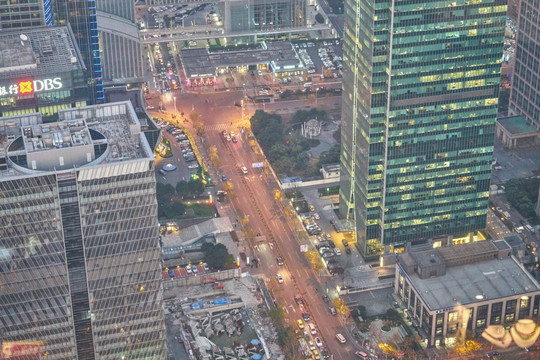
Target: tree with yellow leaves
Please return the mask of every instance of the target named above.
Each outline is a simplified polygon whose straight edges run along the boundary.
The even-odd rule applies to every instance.
[[[312,250],[309,250],[305,252],[306,257],[311,264],[313,269],[318,270],[320,270],[325,267],[319,255],[316,251]]]

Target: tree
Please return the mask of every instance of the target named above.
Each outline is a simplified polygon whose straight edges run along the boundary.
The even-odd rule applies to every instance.
[[[208,150],[210,159],[213,164],[215,167],[219,167],[221,164],[220,158],[219,157],[217,153],[217,147],[215,146],[211,146]]]
[[[211,243],[206,243],[202,245],[201,249],[204,254],[204,258],[209,267],[215,269],[222,269],[234,266],[234,257],[228,253],[227,249],[224,244],[219,244],[215,245]]]
[[[193,121],[195,130],[196,130],[196,134],[199,136],[203,136],[205,133],[204,123],[203,123],[199,121]],[[198,115],[199,114],[194,114],[196,115]],[[194,113],[192,113],[193,116]],[[197,117],[198,119],[198,116]]]
[[[324,22],[324,17],[319,13],[317,13],[315,17],[315,19],[318,23],[323,24]]]
[[[158,203],[161,202],[170,202],[171,198],[175,195],[175,190],[173,186],[169,184],[163,184],[158,182],[157,184],[156,182],[156,197],[158,201]]]
[[[306,257],[311,264],[313,269],[317,270],[321,270],[324,266],[324,265],[321,258],[317,252],[313,250],[309,250],[305,252]]]
[[[350,311],[344,300],[343,300],[339,297],[337,297],[333,299],[333,302],[332,302],[338,313],[340,315],[347,317],[350,315]]]

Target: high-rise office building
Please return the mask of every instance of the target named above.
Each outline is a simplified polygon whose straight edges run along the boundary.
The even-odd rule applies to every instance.
[[[37,26],[45,24],[45,19],[43,1],[41,0],[0,0],[0,30]]]
[[[159,245],[153,152],[141,130],[141,125],[131,104],[127,101],[59,111],[60,122],[44,124],[39,113],[0,118],[0,287],[0,338],[3,354],[24,348],[27,354],[19,359],[150,359],[161,360],[166,358],[164,315],[162,307],[161,260]]]
[[[113,84],[135,82],[142,82],[142,77],[144,72],[142,50],[138,29],[135,18],[135,4],[133,0],[96,0],[98,28],[104,83]]]
[[[458,235],[485,228],[497,107],[502,48],[507,6],[505,0],[454,0],[436,1],[382,0],[345,0],[344,64],[343,85],[340,209],[342,216],[355,220],[358,245],[364,255],[375,256],[388,246],[390,251],[407,243],[447,235]]]
[[[64,25],[69,23],[72,29],[87,68],[88,83],[91,89],[92,103],[100,103],[104,101],[103,76],[98,31],[96,7],[96,0],[51,0],[50,6],[52,15],[50,23]]]
[[[517,46],[515,62],[512,81],[512,87],[509,106],[509,111],[513,114],[520,114],[531,124],[540,130],[540,77],[539,73],[540,65],[540,1],[536,0],[521,0],[519,11],[517,37]]]
[[[5,30],[0,32],[0,49],[3,49],[0,58],[0,117],[4,117],[28,113],[41,112],[44,121],[48,122],[57,120],[57,113],[59,109],[83,106],[87,105],[89,98],[89,90],[85,76],[85,68],[73,34],[68,26],[42,26]]]
[[[273,30],[306,26],[306,19],[308,0],[228,0],[224,2],[224,25],[226,33]]]

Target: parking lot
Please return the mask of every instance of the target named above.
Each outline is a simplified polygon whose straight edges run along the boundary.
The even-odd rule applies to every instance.
[[[198,163],[191,145],[187,136],[183,131],[176,127],[172,126],[165,122],[157,121],[163,128],[162,133],[163,137],[170,141],[173,156],[168,158],[156,157],[156,177],[159,182],[170,184],[174,186],[180,181],[189,181],[192,174],[195,174],[198,170],[200,166]],[[177,167],[172,171],[167,171],[162,168],[169,163]]]

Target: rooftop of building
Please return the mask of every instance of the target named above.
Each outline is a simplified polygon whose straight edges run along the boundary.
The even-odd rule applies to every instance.
[[[144,135],[141,131],[141,126],[130,101],[119,102],[69,109],[59,110],[59,121],[54,123],[43,123],[40,113],[29,114],[0,118],[0,158],[7,154],[7,158],[0,169],[0,179],[15,176],[34,173],[36,171],[48,171],[61,170],[74,167],[81,167],[106,164],[153,157],[152,151]]]
[[[322,168],[327,172],[331,172],[340,171],[340,164],[327,164],[322,166]]]
[[[298,66],[302,64],[292,46],[289,42],[282,41],[278,42],[265,42],[262,47],[254,49],[244,49],[240,51],[231,51],[209,52],[206,48],[188,49],[181,50],[181,54],[187,78],[214,76],[217,68],[223,67],[249,65],[267,64],[271,61],[277,66],[284,68],[288,66]]]
[[[510,134],[515,135],[534,133],[538,132],[535,127],[527,123],[527,122],[522,116],[518,115],[504,118],[500,118],[497,120],[500,125],[507,130]]]
[[[540,291],[540,286],[509,252],[510,246],[503,240],[496,241],[484,241],[422,251],[404,256],[408,253],[400,255],[398,262],[402,270],[406,272],[411,283],[431,311],[435,310],[512,296]],[[434,266],[447,265],[442,275],[422,279],[419,272],[411,270],[413,265],[426,266],[429,264]],[[504,256],[499,256],[500,251],[504,251]],[[435,264],[430,260],[436,257]],[[409,265],[409,271],[405,270]]]
[[[68,26],[42,26],[44,27],[29,28],[4,31],[0,32],[0,74],[0,80],[25,77],[46,76],[84,68],[84,64],[72,32]]]

